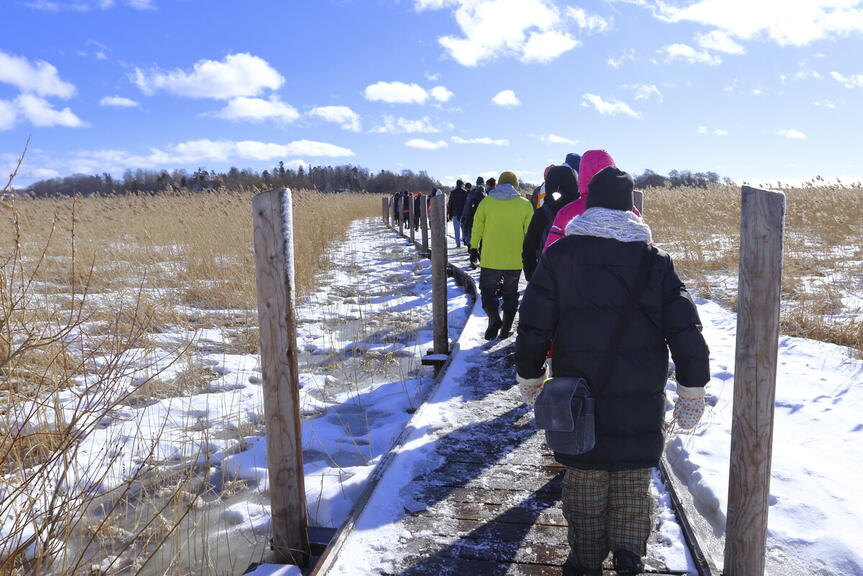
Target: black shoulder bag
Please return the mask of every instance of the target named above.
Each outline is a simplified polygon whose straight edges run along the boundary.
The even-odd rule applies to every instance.
[[[595,398],[600,396],[603,387],[610,377],[617,351],[646,284],[655,249],[648,245],[643,252],[632,291],[618,320],[608,345],[604,359],[596,378],[591,385],[582,377],[556,377],[546,380],[534,406],[535,419],[538,427],[544,430],[548,446],[555,452],[572,455],[577,455],[593,450],[595,443]]]

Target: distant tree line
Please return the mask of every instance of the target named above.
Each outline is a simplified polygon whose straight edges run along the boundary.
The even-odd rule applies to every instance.
[[[198,191],[246,188],[262,189],[286,186],[296,189],[314,189],[324,192],[364,191],[371,193],[391,193],[401,190],[430,192],[434,187],[442,187],[440,182],[432,178],[424,171],[403,170],[398,173],[386,170],[374,173],[364,167],[348,165],[334,166],[301,166],[296,169],[287,168],[280,162],[275,167],[261,171],[231,167],[226,173],[200,168],[191,173],[184,170],[127,170],[120,179],[106,172],[100,175],[75,175],[38,181],[29,186],[25,191],[37,196],[143,193],[154,193],[184,190]],[[715,172],[692,172],[688,170],[673,170],[666,176],[648,169],[635,177],[636,188],[685,186],[702,187],[721,182],[730,183],[728,178],[723,179]]]
[[[397,173],[385,170],[374,173],[366,168],[351,165],[287,168],[280,161],[275,167],[258,172],[254,170],[231,167],[227,172],[217,172],[200,168],[191,173],[184,170],[127,170],[121,178],[114,178],[109,172],[98,175],[75,175],[38,181],[30,185],[25,191],[37,196],[143,193],[171,192],[184,189],[194,191],[247,188],[272,188],[286,186],[296,189],[314,189],[325,192],[363,191],[371,193],[391,193],[397,190],[429,191],[442,185],[422,171],[403,170]]]

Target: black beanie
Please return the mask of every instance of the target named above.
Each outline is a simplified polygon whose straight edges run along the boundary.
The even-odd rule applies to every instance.
[[[550,169],[545,180],[546,190],[547,197],[556,192],[560,193],[564,203],[572,201],[579,197],[577,179],[574,170],[567,165],[559,165]]]
[[[586,201],[586,208],[599,207],[624,211],[633,211],[633,195],[634,183],[632,177],[627,173],[622,171],[615,166],[608,166],[595,174],[588,184],[588,193]]]

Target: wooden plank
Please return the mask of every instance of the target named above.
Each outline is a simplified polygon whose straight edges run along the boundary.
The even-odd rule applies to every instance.
[[[777,362],[785,200],[784,193],[757,189],[742,187],[738,313],[727,519],[724,573],[730,576],[759,576],[764,574],[768,515],[776,372]]]
[[[261,193],[253,198],[253,228],[256,263],[261,369],[263,380],[263,398],[266,423],[267,451],[272,523],[272,545],[277,561],[301,565],[307,562],[310,552],[307,523],[299,407],[299,386],[294,308],[294,267],[292,231],[292,200],[289,188]]]
[[[433,349],[436,354],[449,354],[447,292],[447,250],[445,204],[445,198],[442,194],[432,197],[430,211],[432,242],[432,293],[433,335]]]

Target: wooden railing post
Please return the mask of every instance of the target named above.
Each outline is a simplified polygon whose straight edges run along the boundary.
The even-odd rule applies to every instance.
[[[399,235],[404,237],[404,220],[402,210],[402,202],[401,198],[395,202],[395,208],[397,216],[399,228]]]
[[[433,333],[433,354],[449,354],[448,327],[447,288],[447,275],[446,271],[448,250],[446,236],[446,217],[445,198],[442,194],[432,197],[430,209],[432,252],[432,293]]]
[[[408,197],[407,201],[409,205],[408,207],[409,219],[408,225],[409,229],[409,235],[411,244],[415,244],[415,229],[414,225],[415,219],[415,215],[414,198]]]
[[[633,190],[633,203],[635,208],[643,215],[644,213],[644,193],[640,190]]]
[[[742,189],[736,349],[724,573],[728,576],[760,576],[764,574],[767,530],[778,341],[785,205],[784,193],[751,188],[744,185]]]
[[[420,209],[420,219],[422,243],[422,248],[425,255],[429,255],[429,241],[428,218],[428,198],[424,196],[421,198]]]
[[[382,197],[382,221],[384,226],[388,226],[387,204],[387,199],[386,197]]]
[[[292,197],[289,188],[259,193],[253,200],[253,229],[256,265],[261,370],[263,378],[263,399],[266,424],[267,450],[272,526],[272,547],[278,562],[305,566],[310,554],[305,495],[298,378],[296,335],[294,311],[294,259],[292,229]]]

